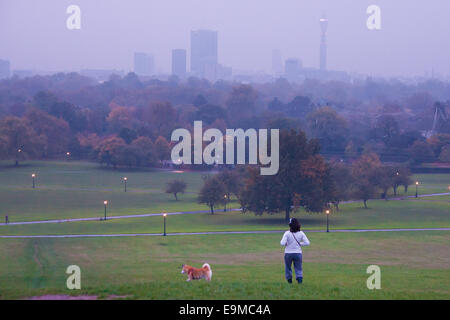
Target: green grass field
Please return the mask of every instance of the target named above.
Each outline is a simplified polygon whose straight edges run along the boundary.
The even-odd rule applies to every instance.
[[[224,235],[202,235],[150,237],[52,239],[0,239],[0,299],[23,298],[48,294],[96,295],[101,298],[117,295],[133,299],[396,299],[450,299],[450,233],[446,231],[415,232],[339,233],[308,233],[312,245],[304,250],[305,283],[300,287],[287,285],[283,278],[282,248],[278,245],[282,234]],[[30,162],[16,168],[4,163],[0,164],[0,218],[7,214],[11,221],[19,221],[103,216],[103,200],[109,200],[108,215],[122,215],[178,211],[207,210],[207,206],[196,204],[196,193],[202,184],[202,173],[102,169],[98,164],[78,162]],[[369,209],[363,209],[361,203],[342,204],[339,212],[333,211],[330,220],[332,229],[450,227],[450,195],[397,201],[369,200]],[[162,233],[162,216],[114,220],[49,224],[0,226],[0,235],[151,233]],[[206,214],[172,215],[167,218],[169,232],[261,230],[285,230],[284,214],[257,216],[251,213],[229,212],[218,210],[214,215]],[[186,283],[179,270],[182,262],[198,266],[208,261],[213,267],[213,282]],[[433,175],[414,176],[420,183],[419,194],[449,192],[450,175]],[[82,270],[82,291],[70,291],[65,288],[67,265],[78,264]],[[305,230],[325,229],[325,215],[306,213],[302,210],[293,214],[300,219]],[[162,191],[166,183],[173,178],[184,179],[188,185],[187,192],[177,201]],[[382,290],[366,289],[366,267],[371,264],[380,265],[382,272]],[[37,175],[37,189],[31,189],[31,175],[34,171]],[[128,176],[128,193],[123,192],[123,176]],[[413,195],[416,188],[410,187],[408,194]]]
[[[132,299],[450,299],[450,293],[450,234],[446,232],[397,233],[343,234],[308,234],[312,245],[304,249],[304,284],[288,286],[283,277],[282,249],[279,243],[282,234],[151,237],[99,239],[34,239],[28,240],[10,239],[1,241],[0,254],[5,257],[0,264],[0,298],[23,298],[46,294],[73,294],[96,295],[104,299],[111,295],[125,296]],[[182,262],[198,266],[209,261],[213,270],[213,282],[201,281],[186,283],[186,276],[180,273]],[[74,292],[65,288],[67,266],[72,264],[80,265],[82,289]],[[381,290],[368,290],[366,286],[366,267],[372,264],[380,265],[381,271]]]

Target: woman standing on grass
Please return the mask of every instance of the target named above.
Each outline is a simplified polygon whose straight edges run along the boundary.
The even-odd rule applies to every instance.
[[[283,246],[285,246],[285,253],[284,257],[285,265],[285,276],[288,282],[288,283],[292,283],[292,263],[294,263],[294,267],[295,271],[296,279],[299,284],[303,282],[302,263],[302,246],[308,246],[310,242],[304,233],[305,232],[300,231],[300,223],[296,218],[292,218],[289,224],[290,230],[285,232],[280,243]]]

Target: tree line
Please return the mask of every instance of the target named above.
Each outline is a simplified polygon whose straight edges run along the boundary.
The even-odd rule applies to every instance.
[[[193,120],[202,120],[205,128],[217,128],[223,131],[227,128],[272,128],[304,131],[308,137],[317,139],[320,145],[320,154],[330,161],[352,161],[367,153],[376,153],[381,161],[416,165],[426,162],[450,162],[450,123],[439,123],[436,134],[427,138],[422,133],[432,125],[435,104],[448,105],[448,83],[420,83],[415,86],[373,79],[354,83],[324,82],[308,79],[301,84],[292,84],[281,78],[272,83],[261,83],[244,84],[221,81],[211,83],[203,79],[190,78],[183,82],[173,77],[165,81],[154,79],[143,81],[132,72],[124,77],[113,76],[107,81],[99,83],[75,73],[0,80],[0,159],[11,159],[17,164],[24,159],[52,159],[63,158],[69,153],[71,158],[91,160],[113,167],[121,166],[148,167],[161,165],[162,161],[169,159],[170,135],[173,129],[181,127],[192,131]]]
[[[339,205],[342,201],[351,200],[362,200],[365,208],[368,208],[367,200],[382,197],[387,200],[390,189],[396,195],[400,186],[407,192],[408,186],[412,183],[410,170],[406,166],[384,165],[376,154],[372,153],[365,154],[351,163],[337,162],[327,162],[319,152],[320,148],[317,139],[308,140],[304,132],[292,130],[283,130],[280,135],[280,169],[277,175],[271,176],[260,175],[258,168],[254,166],[241,166],[233,170],[227,169],[216,174],[206,177],[198,196],[198,202],[209,206],[212,215],[217,206],[226,206],[234,197],[239,203],[244,212],[250,211],[258,215],[285,212],[285,220],[289,220],[292,209],[301,208],[308,212],[322,212],[333,205],[339,211]]]

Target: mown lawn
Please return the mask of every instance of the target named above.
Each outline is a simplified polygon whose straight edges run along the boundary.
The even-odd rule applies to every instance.
[[[379,200],[370,202],[370,209],[363,209],[360,203],[355,203],[342,205],[339,212],[333,211],[330,217],[330,229],[411,228],[427,228],[450,227],[450,206],[449,202],[450,196],[445,196],[448,198],[435,201],[426,200],[390,201]],[[277,230],[283,230],[286,226],[283,214],[256,216],[252,213],[244,213],[233,211],[224,212],[221,210],[212,215],[208,213],[177,215],[168,215],[167,220],[167,233],[186,232],[219,231]],[[25,225],[6,225],[0,226],[0,235],[27,235],[50,234],[102,234],[125,233],[163,233],[163,220],[162,216],[139,218],[115,219],[104,221],[66,222],[60,223]],[[295,217],[299,218],[305,230],[324,230],[326,226],[326,219],[325,215],[303,212],[292,213]]]
[[[0,239],[0,299],[23,298],[46,294],[91,294],[103,298],[116,295],[134,299],[407,299],[450,299],[450,234],[444,230],[431,232],[323,233],[310,233],[311,247],[305,249],[304,259],[305,283],[301,286],[288,286],[283,279],[282,249],[279,245],[281,234],[209,235],[103,238],[54,239]],[[103,213],[103,200],[109,200],[108,215],[121,215],[178,211],[207,210],[205,206],[197,204],[196,195],[202,183],[202,172],[125,171],[102,169],[97,164],[65,162],[29,162],[18,168],[0,164],[0,218],[7,214],[12,222],[18,221],[88,217],[101,217]],[[395,201],[369,200],[369,209],[363,209],[361,203],[342,204],[340,211],[333,211],[330,217],[330,229],[450,227],[450,195]],[[169,233],[180,232],[258,230],[286,230],[283,214],[257,216],[251,213],[227,212],[220,209],[213,215],[207,213],[167,216],[167,229]],[[114,220],[49,224],[0,226],[0,235],[134,233],[162,233],[163,221],[162,216]],[[198,266],[207,261],[213,266],[213,282],[186,283],[179,270],[182,262]],[[419,193],[448,193],[449,175],[421,175],[414,178],[421,182]],[[304,230],[325,229],[326,220],[324,214],[309,214],[302,210],[292,215],[299,218]],[[82,270],[82,290],[74,292],[65,289],[67,265],[78,264]],[[366,267],[371,264],[380,265],[382,272],[382,289],[374,291],[366,289]],[[177,201],[163,192],[165,184],[174,177],[187,181],[188,191]],[[36,190],[31,188],[31,175],[34,171],[38,174]],[[123,176],[128,176],[128,193],[123,192]],[[415,188],[411,187],[408,193],[413,195]]]
[[[282,250],[279,243],[282,234],[148,237],[129,238],[57,239],[32,239],[28,240],[10,239],[0,241],[0,256],[9,258],[0,260],[0,298],[23,298],[46,294],[97,295],[100,299],[114,295],[125,296],[130,299],[450,299],[450,234],[446,232],[410,232],[394,233],[380,232],[367,234],[308,234],[312,245],[304,249],[304,285],[287,285],[283,277]],[[213,280],[210,284],[203,281],[186,283],[186,277],[180,273],[181,264],[186,263],[199,267],[204,262],[210,263],[213,270]],[[82,289],[75,291],[66,289],[66,267],[72,264],[80,266],[82,274]],[[373,263],[381,267],[381,290],[368,290],[366,286],[366,268]]]

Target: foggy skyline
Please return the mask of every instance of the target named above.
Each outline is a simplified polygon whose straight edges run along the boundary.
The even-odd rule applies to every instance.
[[[81,69],[121,69],[132,72],[134,52],[147,52],[154,55],[156,71],[169,73],[171,69],[171,49],[185,49],[188,53],[186,68],[190,69],[190,31],[201,29],[218,31],[218,63],[233,67],[233,72],[240,70],[272,72],[272,50],[280,50],[283,62],[290,57],[302,60],[303,67],[319,69],[320,31],[319,19],[325,13],[329,21],[327,37],[328,69],[384,76],[416,76],[432,70],[447,77],[450,73],[450,44],[448,39],[450,20],[446,17],[450,11],[450,3],[445,1],[403,0],[392,1],[388,0],[286,0],[279,2],[263,0],[192,0],[188,1],[176,0],[129,0],[42,0],[38,1],[22,0],[0,0],[0,59],[10,60],[12,69],[27,69],[57,71],[77,71]],[[366,8],[373,3],[381,7],[382,30],[371,31],[366,28]],[[71,3],[81,7],[81,30],[67,30],[66,25],[66,9]]]

